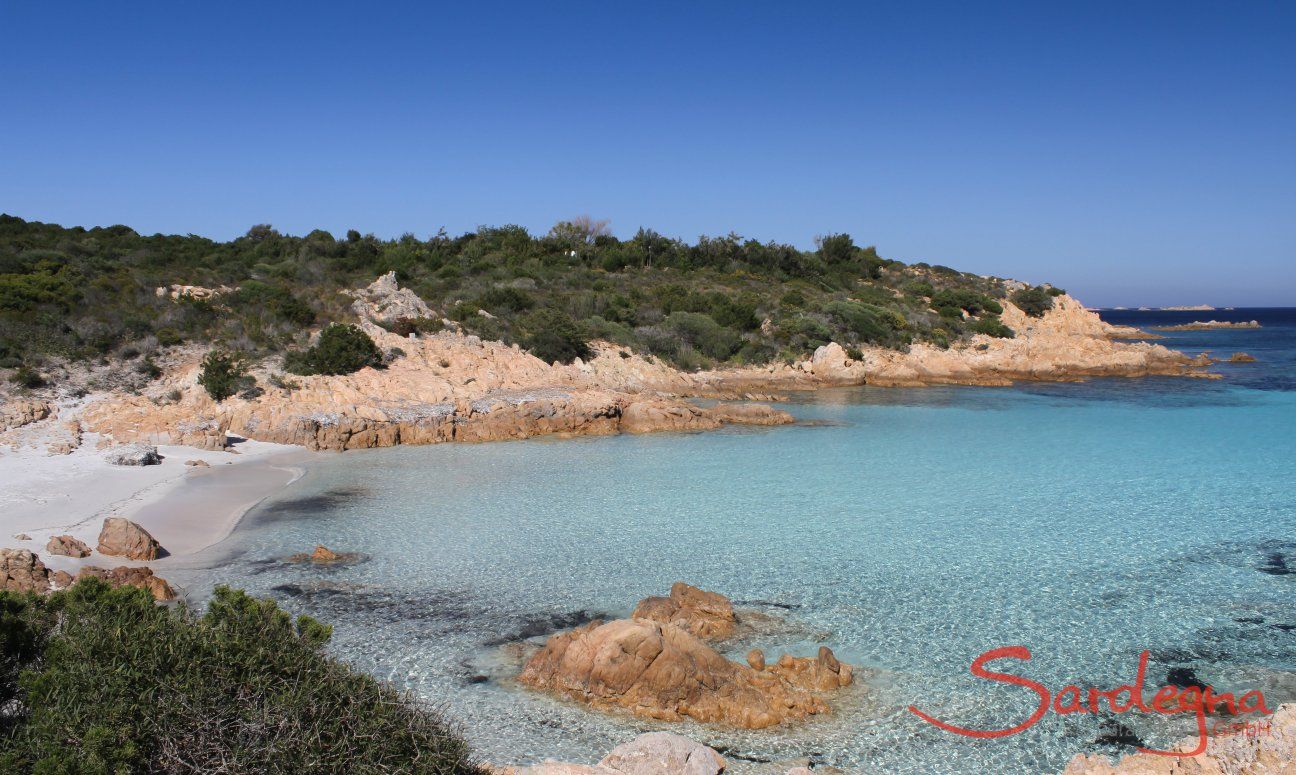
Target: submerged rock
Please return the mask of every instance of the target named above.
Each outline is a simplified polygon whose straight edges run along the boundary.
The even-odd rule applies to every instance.
[[[652,596],[641,600],[632,614],[632,618],[651,620],[675,625],[700,638],[716,640],[727,638],[735,632],[736,618],[730,600],[721,594],[702,590],[682,582],[677,582],[672,586],[669,597]]]
[[[99,536],[97,549],[101,554],[124,557],[133,560],[156,560],[162,552],[162,546],[142,527],[135,523],[121,517],[110,517],[105,519]]]
[[[758,729],[830,710],[821,695],[852,683],[852,667],[839,663],[828,648],[821,648],[818,658],[795,658],[785,654],[776,664],[759,670],[730,661],[683,628],[645,618],[594,623],[551,637],[543,648],[529,660],[518,680],[525,685],[570,697],[602,710],[622,708],[642,717],[673,721],[688,717],[698,721]]]
[[[590,766],[549,761],[535,765],[520,767],[504,767],[493,770],[500,775],[718,775],[725,770],[726,763],[723,757],[713,749],[682,736],[664,732],[652,732],[637,737],[616,747],[596,765]]]
[[[285,562],[297,564],[306,563],[318,565],[337,565],[355,563],[364,557],[360,553],[340,552],[335,552],[322,545],[317,545],[312,552],[294,554],[285,559]]]

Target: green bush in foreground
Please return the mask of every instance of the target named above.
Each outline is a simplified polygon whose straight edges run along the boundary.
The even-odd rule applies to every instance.
[[[46,598],[0,593],[0,772],[67,773],[364,773],[397,772],[478,775],[484,771],[469,762],[467,744],[433,712],[387,686],[322,654],[332,629],[304,616],[294,621],[274,603],[219,586],[205,616],[198,617],[183,607],[159,608],[147,593],[131,587],[113,589],[93,578]]]
[[[355,325],[333,323],[326,327],[320,334],[316,343],[305,351],[292,352],[285,356],[284,366],[287,371],[300,375],[340,375],[353,373],[367,366],[376,367],[382,365],[382,353],[370,337]]]

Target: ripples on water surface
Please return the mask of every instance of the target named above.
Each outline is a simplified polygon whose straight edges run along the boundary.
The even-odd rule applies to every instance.
[[[1112,314],[1114,322],[1147,325],[1211,317],[1261,318],[1261,331],[1174,333],[1163,343],[1189,351],[1250,352],[1262,363],[1219,366],[1227,380],[1148,379],[996,388],[856,389],[797,396],[787,407],[807,425],[774,429],[390,449],[323,457],[291,490],[256,511],[232,538],[209,552],[211,568],[180,578],[194,590],[229,581],[335,624],[334,651],[366,670],[452,709],[476,747],[492,762],[526,762],[550,757],[587,762],[651,724],[594,713],[509,686],[509,650],[493,644],[606,614],[625,615],[637,600],[682,579],[787,619],[788,632],[733,645],[736,659],[751,646],[809,654],[824,641],[844,660],[876,670],[830,717],[773,731],[733,732],[691,724],[667,727],[759,759],[815,758],[853,772],[1059,772],[1075,752],[1096,750],[1097,719],[1051,715],[1024,734],[998,741],[972,741],[939,731],[903,710],[910,703],[967,727],[1002,728],[1023,719],[1035,703],[1024,689],[1002,691],[966,676],[970,659],[992,647],[1023,643],[1035,656],[1020,672],[1057,689],[1067,682],[1111,688],[1131,680],[1140,650],[1154,653],[1148,683],[1160,686],[1169,667],[1191,666],[1203,680],[1230,689],[1264,688],[1271,705],[1296,699],[1296,599],[1296,563],[1296,365],[1292,312],[1243,310],[1235,313]],[[319,544],[370,555],[363,564],[329,570],[265,562]],[[1123,722],[1154,743],[1192,731],[1126,715]]]

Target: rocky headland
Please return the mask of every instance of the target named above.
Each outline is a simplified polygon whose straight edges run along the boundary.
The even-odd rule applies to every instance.
[[[182,444],[207,449],[223,449],[230,435],[321,450],[345,450],[411,444],[518,439],[542,435],[582,435],[711,430],[726,424],[778,425],[793,422],[791,415],[760,402],[772,393],[851,385],[916,386],[937,384],[1006,385],[1018,380],[1074,380],[1094,377],[1164,375],[1205,376],[1201,364],[1155,343],[1115,341],[1142,334],[1106,323],[1071,297],[1062,294],[1042,316],[1032,317],[1005,300],[1002,321],[1017,333],[1009,339],[978,335],[944,349],[920,343],[904,351],[873,347],[854,352],[831,342],[801,361],[688,373],[606,341],[592,343],[593,357],[568,364],[547,363],[518,347],[465,334],[452,327],[432,335],[398,336],[380,325],[406,317],[435,315],[422,300],[387,276],[354,294],[353,310],[361,326],[389,357],[388,365],[341,376],[283,377],[274,361],[261,364],[254,372],[259,387],[217,403],[197,384],[203,348],[180,348],[161,361],[163,376],[136,392],[112,391],[76,402],[18,399],[0,407],[0,444],[40,443],[57,453],[76,448],[84,431],[98,434],[99,444]],[[708,407],[693,402],[698,398],[721,400]]]

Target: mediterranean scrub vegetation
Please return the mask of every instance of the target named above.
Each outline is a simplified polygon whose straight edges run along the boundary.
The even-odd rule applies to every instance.
[[[201,617],[183,607],[158,607],[146,592],[132,587],[113,588],[89,578],[45,598],[0,592],[0,773],[207,773],[404,772],[443,775],[485,775],[470,762],[467,744],[435,711],[322,653],[332,629],[306,616],[293,620],[273,603],[220,586]]]
[[[461,235],[381,239],[352,230],[340,238],[321,230],[291,237],[263,224],[226,243],[192,235],[140,235],[127,226],[68,228],[0,215],[0,367],[20,383],[37,384],[48,361],[101,363],[110,358],[147,357],[162,348],[192,342],[255,359],[287,355],[287,370],[303,374],[335,374],[378,363],[377,349],[348,325],[356,319],[344,290],[360,287],[389,271],[436,309],[435,318],[394,323],[397,333],[433,333],[448,323],[480,336],[521,345],[545,360],[566,362],[589,355],[589,342],[601,338],[688,369],[798,359],[831,340],[853,349],[874,346],[902,349],[923,341],[944,347],[973,334],[1012,335],[997,317],[1007,294],[1004,282],[925,263],[908,265],[884,257],[845,234],[824,235],[812,251],[738,236],[700,237],[693,244],[643,228],[625,241],[610,234],[605,223],[582,217],[558,224],[545,235],[533,235],[520,226],[483,227]],[[1031,314],[1044,314],[1057,290],[1043,287],[1016,292],[1012,298]],[[202,286],[215,295],[171,294],[170,285]],[[314,345],[310,336],[326,325]]]

